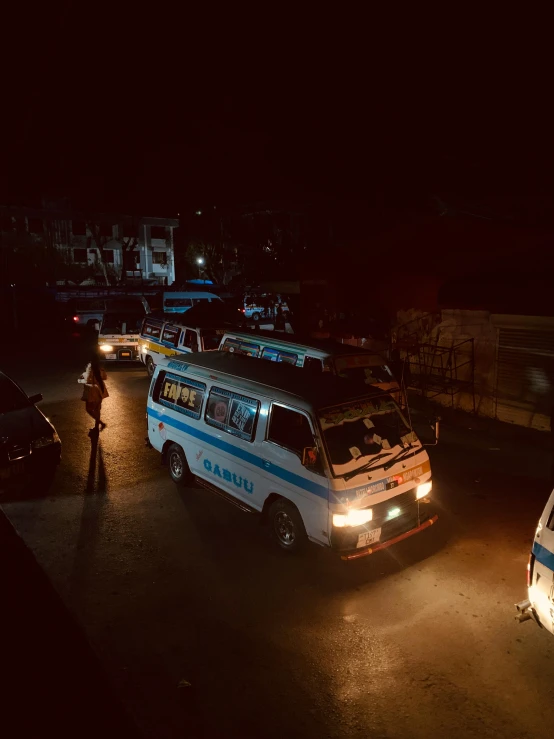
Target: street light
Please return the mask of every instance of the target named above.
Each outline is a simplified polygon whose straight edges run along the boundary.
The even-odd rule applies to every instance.
[[[204,263],[204,258],[200,256],[198,257],[197,257],[196,261],[198,265],[199,273],[199,279],[201,279],[201,276],[202,266]]]

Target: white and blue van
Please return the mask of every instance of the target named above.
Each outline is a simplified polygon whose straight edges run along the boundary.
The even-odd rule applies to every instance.
[[[147,405],[148,441],[162,455],[173,480],[179,484],[195,481],[249,512],[260,512],[282,550],[296,551],[308,540],[336,549],[343,559],[353,559],[383,549],[432,525],[437,519],[430,498],[432,486],[429,456],[390,395],[370,386],[360,394],[360,388],[330,374],[312,375],[282,364],[261,362],[226,352],[210,352],[181,357],[161,357],[152,380]]]
[[[523,621],[533,618],[537,624],[554,635],[554,493],[553,491],[546,505],[538,523],[528,565],[527,585],[528,589],[528,598],[515,606],[518,612],[517,619]]]
[[[223,302],[219,296],[208,292],[201,292],[189,291],[185,292],[163,292],[163,313],[184,313],[195,305],[205,302]]]
[[[315,339],[295,334],[290,335],[272,331],[251,331],[243,329],[232,328],[227,330],[221,338],[220,349],[232,353],[243,354],[273,362],[293,364],[315,373],[327,371],[360,384],[374,386],[393,394],[399,404],[404,407],[403,396],[400,386],[383,357],[376,352],[342,343],[333,339]]]
[[[160,356],[172,356],[197,352],[218,350],[221,338],[227,329],[225,326],[218,327],[209,322],[188,322],[186,317],[174,314],[167,316],[156,314],[149,314],[144,320],[140,330],[139,359],[145,366],[148,373],[151,377]]]

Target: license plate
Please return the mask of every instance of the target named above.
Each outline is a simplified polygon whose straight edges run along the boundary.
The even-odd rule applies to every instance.
[[[368,546],[380,540],[381,532],[381,528],[377,528],[363,533],[358,536],[357,548],[364,547]]]
[[[5,468],[0,468],[0,479],[7,479],[24,473],[24,462],[16,462]]]
[[[116,359],[116,355],[115,353],[113,354],[107,354],[106,357],[108,359]]]

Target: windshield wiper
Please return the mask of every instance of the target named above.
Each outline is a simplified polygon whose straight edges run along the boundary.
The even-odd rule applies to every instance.
[[[380,454],[376,457],[366,464],[350,473],[348,473],[343,477],[346,482],[355,476],[364,472],[372,468],[374,464],[382,458],[390,456],[390,453],[386,453],[384,454]]]
[[[407,455],[408,452],[414,448],[414,444],[409,444],[406,448],[402,449],[398,454],[386,463],[385,462],[384,469],[387,470],[391,468],[395,462]]]

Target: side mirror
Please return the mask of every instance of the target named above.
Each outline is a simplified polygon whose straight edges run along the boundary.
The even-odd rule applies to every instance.
[[[38,394],[33,395],[28,398],[29,402],[34,405],[39,402],[43,400],[43,395],[40,393],[36,393]]]
[[[434,434],[435,440],[432,442],[424,444],[426,446],[430,446],[437,445],[439,440],[440,421],[440,417],[436,417],[434,420],[430,422],[430,427],[434,430]]]
[[[302,465],[307,468],[312,468],[316,466],[318,459],[318,452],[317,447],[304,447],[302,455]]]

